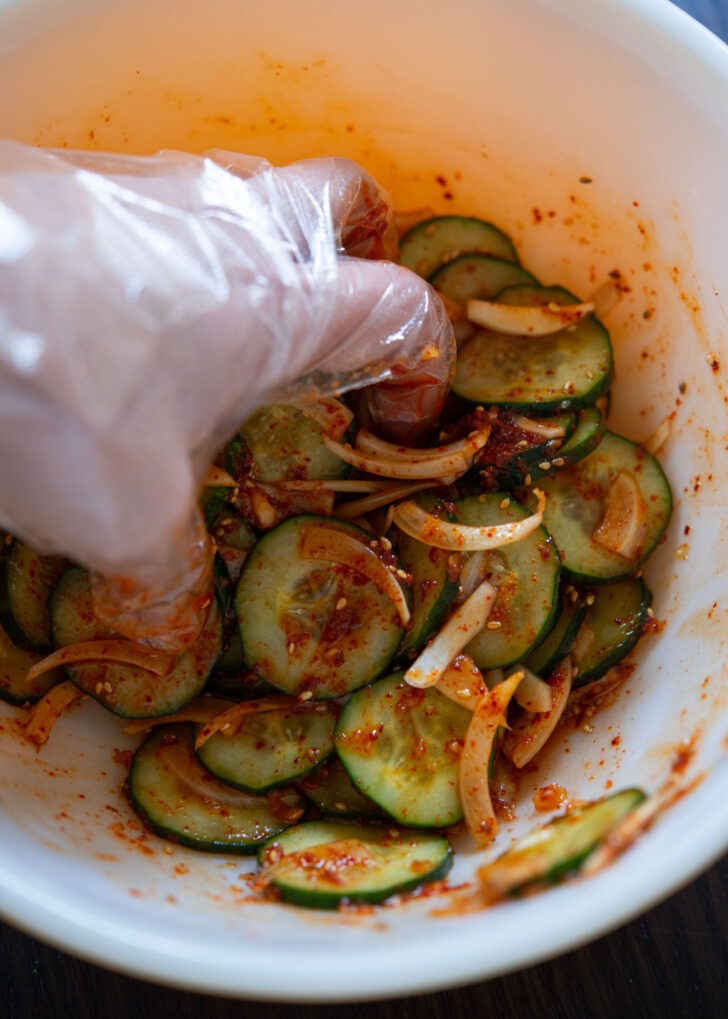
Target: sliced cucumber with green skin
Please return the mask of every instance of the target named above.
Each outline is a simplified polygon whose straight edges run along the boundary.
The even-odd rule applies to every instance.
[[[30,668],[45,657],[44,653],[29,651],[18,647],[10,640],[4,628],[0,627],[0,699],[15,705],[22,705],[36,702],[50,689],[65,678],[64,669],[57,668],[43,673],[30,681],[27,675]]]
[[[652,598],[651,593],[642,580],[637,577],[595,587],[590,595],[588,608],[575,641],[573,661],[575,669],[573,687],[581,686],[600,678],[611,668],[624,659],[637,644],[643,632]]]
[[[570,466],[587,456],[596,449],[603,437],[606,429],[605,420],[598,406],[592,406],[580,410],[576,428],[552,458],[552,465],[555,470]]]
[[[66,672],[77,686],[113,713],[126,718],[156,717],[173,713],[200,694],[222,647],[222,629],[216,603],[212,604],[208,621],[195,644],[177,658],[169,675],[157,676],[142,668],[110,662],[92,662],[66,667]],[[101,639],[121,639],[118,634],[100,624],[94,614],[89,575],[83,568],[75,567],[65,572],[54,588],[49,601],[53,637],[57,647]]]
[[[489,554],[490,565],[485,576],[497,589],[497,597],[485,628],[470,641],[466,648],[480,669],[487,670],[520,662],[549,630],[556,608],[560,569],[558,552],[546,529],[541,525],[523,540],[503,546]],[[490,493],[461,500],[455,504],[458,521],[470,526],[491,526],[521,520],[530,512],[505,493]]]
[[[260,408],[245,422],[238,435],[228,446],[226,467],[235,479],[248,472],[257,482],[270,483],[293,480],[332,479],[344,477],[351,471],[349,465],[329,450],[322,441],[324,430],[321,425],[295,406],[284,404],[269,404]]]
[[[482,868],[479,873],[486,900],[493,900],[518,893],[536,884],[555,883],[567,875],[577,872],[584,862],[618,824],[645,801],[645,795],[640,789],[626,789],[595,802],[575,808],[546,825],[538,828],[521,839],[494,862]]]
[[[553,537],[560,551],[564,567],[574,579],[590,582],[600,582],[621,579],[634,573],[654,549],[667,527],[672,509],[672,497],[670,488],[659,462],[641,446],[607,429],[597,448],[585,458],[541,482],[540,486],[546,494],[545,525]],[[616,476],[623,470],[629,472],[637,481],[646,509],[646,525],[639,555],[632,559],[627,559],[592,540],[592,535],[599,522],[605,497]]]
[[[491,223],[478,218],[450,215],[431,218],[414,226],[401,237],[399,248],[399,262],[427,280],[442,265],[461,255],[474,253],[490,255],[515,264],[519,261],[515,247],[507,235]]]
[[[388,667],[400,645],[403,631],[395,604],[370,581],[348,567],[324,560],[304,559],[298,550],[302,528],[310,525],[338,529],[369,544],[370,536],[358,526],[342,521],[305,515],[287,519],[260,539],[244,567],[236,593],[236,609],[246,666],[276,688],[296,696],[308,691],[316,699],[338,698],[372,681]]]
[[[365,817],[382,817],[382,810],[371,799],[360,792],[354,785],[340,760],[335,757],[317,768],[298,783],[298,788],[323,815],[352,818]]]
[[[130,800],[135,810],[156,834],[198,850],[240,854],[254,854],[265,841],[299,819],[305,806],[299,794],[291,789],[275,793],[268,797],[257,796],[234,789],[212,776],[195,756],[193,725],[184,723],[160,726],[141,744],[134,756],[129,775],[128,787]]]
[[[491,300],[506,287],[517,285],[538,285],[534,276],[518,264],[491,255],[467,254],[456,258],[443,266],[432,274],[430,281],[435,290],[450,301],[464,308],[471,299]]]
[[[355,786],[398,822],[415,827],[443,828],[459,822],[463,816],[458,790],[459,755],[472,713],[442,695],[436,689],[416,690],[404,682],[403,673],[395,673],[355,693],[344,708],[336,729],[336,750]]]
[[[411,621],[401,651],[402,656],[410,657],[422,648],[439,627],[459,591],[459,569],[455,566],[452,552],[427,545],[401,531],[397,531],[397,555],[402,567],[411,576]],[[431,494],[415,496],[414,501],[424,509],[446,519],[453,518],[443,501]]]
[[[613,372],[613,355],[608,331],[593,315],[588,315],[572,326],[547,337],[515,337],[480,329],[460,351],[452,390],[462,398],[476,404],[518,407],[525,411],[544,414],[568,408],[577,408],[592,405],[609,386]],[[497,293],[497,302],[533,306],[551,303],[566,305],[577,302],[577,298],[559,287],[514,286]]]
[[[275,837],[259,854],[259,860],[270,882],[278,891],[282,900],[302,907],[332,909],[343,903],[381,903],[395,895],[414,890],[423,884],[444,878],[452,867],[452,850],[446,838],[438,834],[397,830],[392,827],[339,820],[306,821]]]
[[[554,624],[545,638],[527,657],[524,663],[529,670],[544,678],[570,653],[579,629],[585,618],[587,609],[584,599],[571,585],[567,585],[567,591],[560,593],[558,615]]]
[[[298,781],[332,753],[334,746],[334,731],[339,712],[335,704],[317,703],[270,711],[256,712],[245,717],[231,736],[221,731],[209,737],[197,751],[201,763],[219,779],[237,788],[254,793],[265,793],[277,787]]]
[[[13,539],[4,547],[0,561],[0,622],[15,645],[30,651],[49,652],[53,649],[48,604],[49,595],[58,578],[70,565],[63,557],[39,553],[18,539]]]

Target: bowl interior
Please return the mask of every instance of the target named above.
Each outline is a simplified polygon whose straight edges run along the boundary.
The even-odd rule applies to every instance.
[[[560,282],[582,296],[618,269],[630,288],[608,320],[618,359],[611,426],[635,439],[646,439],[668,414],[673,426],[661,458],[674,489],[675,511],[666,539],[646,571],[661,632],[643,643],[633,676],[614,704],[562,739],[524,782],[518,820],[504,828],[504,840],[536,823],[532,792],[556,780],[574,797],[597,798],[612,789],[636,784],[652,792],[666,780],[681,746],[693,752],[685,780],[694,786],[627,855],[590,882],[591,907],[585,912],[578,881],[543,896],[467,915],[454,915],[441,900],[421,900],[371,915],[317,916],[248,901],[241,875],[250,868],[242,859],[205,857],[147,838],[120,794],[124,755],[133,745],[118,722],[91,702],[67,717],[38,754],[21,741],[11,708],[1,710],[0,910],[15,924],[98,961],[170,983],[261,998],[338,999],[402,993],[485,976],[544,957],[603,932],[675,889],[726,849],[728,822],[718,803],[726,791],[726,665],[728,554],[722,526],[727,455],[725,374],[728,361],[728,264],[722,249],[728,226],[724,169],[728,162],[728,57],[724,48],[667,4],[457,0],[446,12],[426,0],[374,1],[355,11],[332,0],[268,0],[267,4],[74,1],[60,9],[47,0],[1,6],[0,89],[15,100],[0,110],[1,134],[34,144],[129,151],[234,149],[282,162],[317,154],[346,154],[365,164],[389,189],[400,212],[423,208],[483,215],[511,233],[527,266],[546,282]],[[478,860],[464,852],[453,880],[469,880]]]

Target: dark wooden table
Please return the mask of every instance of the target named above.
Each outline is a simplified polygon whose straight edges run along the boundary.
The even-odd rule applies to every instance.
[[[338,1019],[369,1019],[373,1010],[380,1019],[444,1019],[448,1017],[537,1017],[545,1019],[605,1019],[619,1018],[723,1019],[728,1013],[728,858],[659,907],[615,933],[553,961],[499,979],[450,991],[372,1004],[306,1006],[239,1002],[172,990],[110,972],[68,956],[0,923],[0,1019],[168,1019],[254,1017],[261,1019],[332,1016]],[[678,4],[723,38],[728,40],[728,0],[679,0]]]

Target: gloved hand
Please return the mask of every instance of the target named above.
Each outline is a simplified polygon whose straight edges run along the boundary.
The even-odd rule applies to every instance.
[[[120,633],[165,648],[185,647],[198,633],[209,596],[211,554],[197,508],[198,483],[218,448],[255,407],[296,383],[307,394],[329,394],[366,386],[370,413],[390,434],[406,440],[434,418],[450,379],[455,345],[441,301],[421,279],[386,260],[397,253],[389,199],[362,169],[343,159],[312,160],[276,170],[263,161],[216,151],[202,158],[171,152],[143,158],[43,151],[8,142],[0,145],[0,524],[42,550],[65,554],[94,570],[97,613]]]

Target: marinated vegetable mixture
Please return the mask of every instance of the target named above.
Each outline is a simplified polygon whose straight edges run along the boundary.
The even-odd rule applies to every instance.
[[[415,225],[401,240],[401,262],[429,279],[446,303],[459,342],[456,374],[436,431],[417,447],[400,446],[372,432],[358,397],[264,407],[242,426],[211,468],[201,503],[216,549],[216,589],[203,635],[184,655],[153,652],[102,627],[94,616],[89,575],[80,566],[41,554],[9,535],[3,548],[0,587],[0,695],[14,704],[30,704],[27,737],[42,744],[58,716],[84,694],[96,699],[142,739],[129,772],[128,791],[133,808],[159,836],[205,851],[259,855],[259,892],[313,908],[382,900],[445,876],[453,860],[448,832],[464,825],[477,848],[489,847],[499,830],[491,785],[527,766],[548,742],[579,688],[601,679],[631,652],[647,627],[651,599],[641,569],[665,531],[671,512],[670,488],[653,452],[605,426],[613,364],[609,334],[600,319],[615,291],[608,285],[583,304],[561,286],[543,286],[523,267],[508,236],[482,220],[448,216]],[[639,790],[624,790],[596,803],[579,805],[480,870],[485,899],[491,900],[574,871],[645,798]]]

